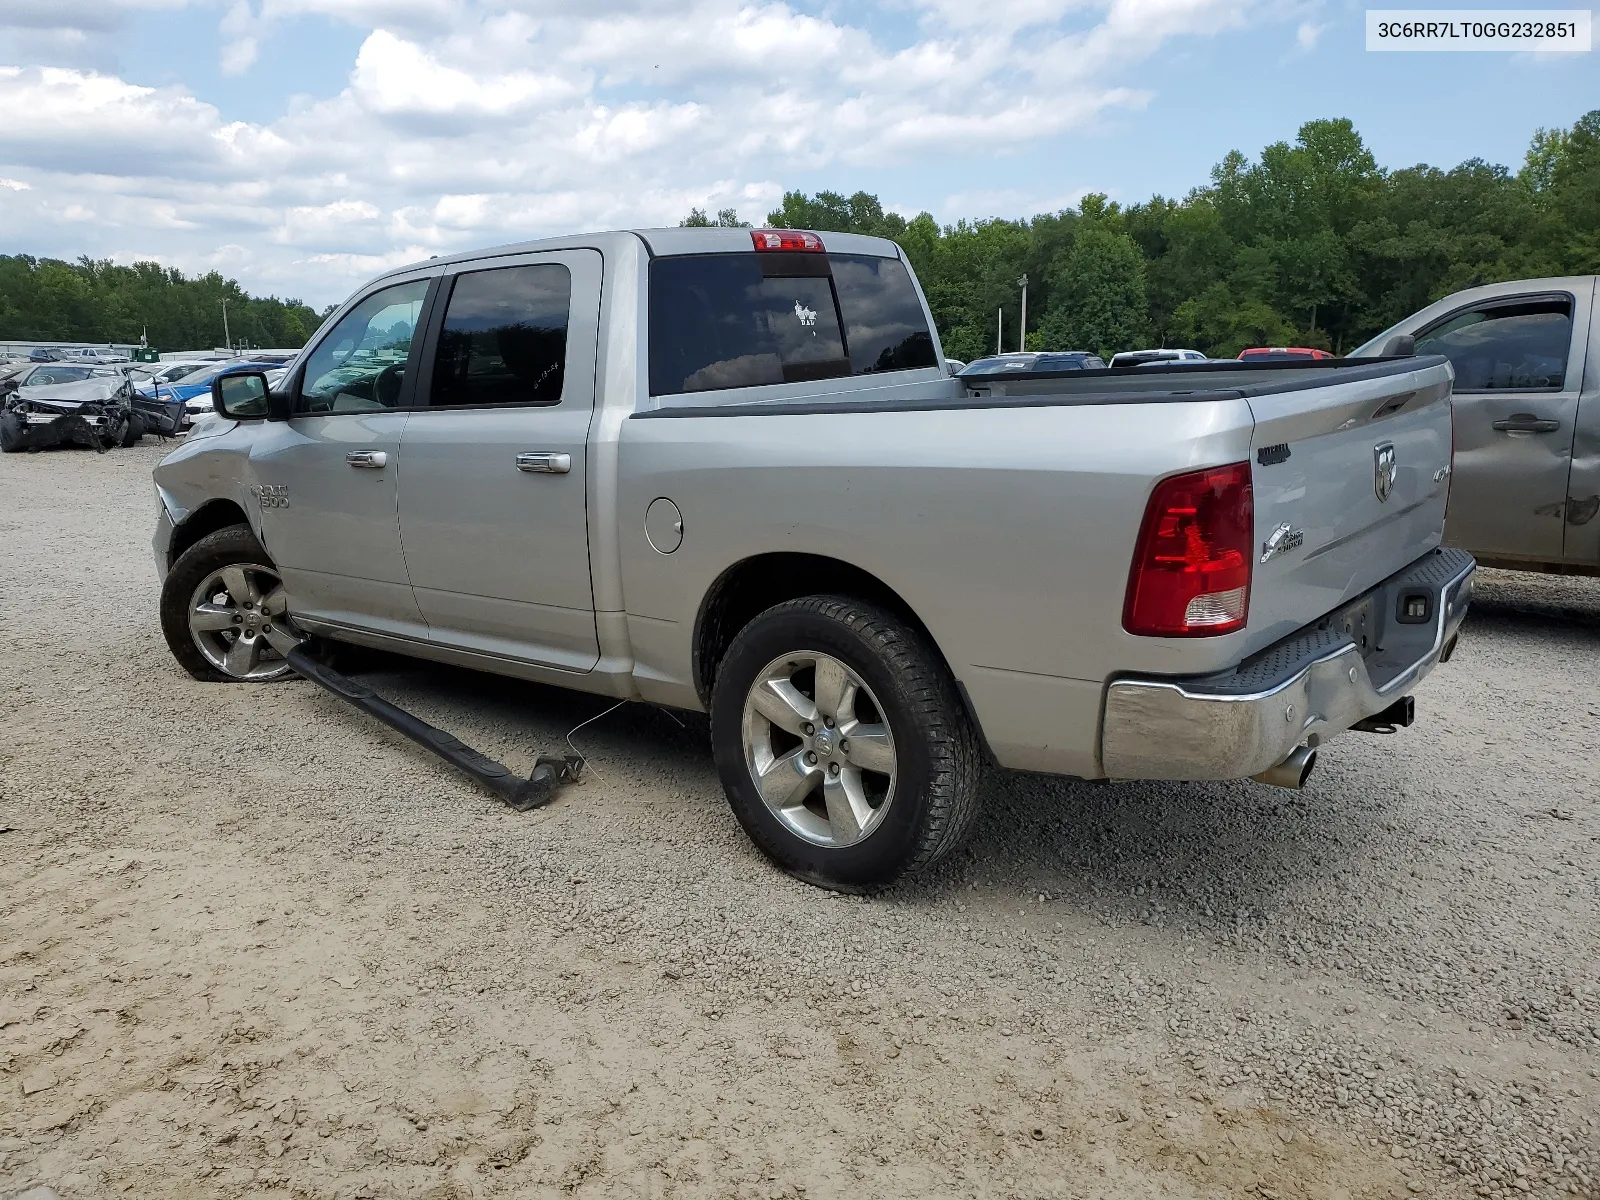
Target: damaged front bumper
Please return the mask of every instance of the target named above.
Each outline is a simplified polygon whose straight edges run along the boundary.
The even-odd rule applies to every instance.
[[[18,449],[41,449],[68,444],[79,444],[99,450],[120,442],[128,429],[127,413],[83,412],[57,413],[13,410],[7,415],[15,424]]]

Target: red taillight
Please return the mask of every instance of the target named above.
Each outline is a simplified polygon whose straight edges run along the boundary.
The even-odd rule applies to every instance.
[[[822,252],[824,248],[822,241],[816,234],[807,231],[784,229],[759,229],[750,231],[754,247],[758,251],[803,251]]]
[[[1166,478],[1156,486],[1148,505],[1137,544],[1126,595],[1122,626],[1130,633],[1151,636],[1216,636],[1243,628],[1248,617],[1254,535],[1253,499],[1250,464],[1242,462]]]

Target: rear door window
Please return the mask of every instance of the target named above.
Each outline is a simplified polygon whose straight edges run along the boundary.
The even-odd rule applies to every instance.
[[[556,405],[562,398],[572,286],[570,270],[560,263],[542,263],[466,273],[456,277],[449,299],[435,357],[428,403],[434,407]]]
[[[1563,387],[1572,336],[1572,302],[1566,297],[1533,297],[1486,305],[1458,312],[1416,338],[1416,354],[1443,354],[1455,368],[1454,391],[1559,391]]]

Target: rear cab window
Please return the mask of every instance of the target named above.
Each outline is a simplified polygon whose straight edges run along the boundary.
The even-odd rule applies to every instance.
[[[899,259],[868,255],[754,251],[658,257],[651,262],[649,281],[649,373],[651,395],[663,396],[868,375],[937,366],[933,338],[911,277]]]

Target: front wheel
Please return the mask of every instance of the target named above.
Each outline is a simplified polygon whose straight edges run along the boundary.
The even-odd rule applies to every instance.
[[[176,661],[195,679],[216,682],[263,682],[281,678],[292,672],[284,656],[303,639],[288,615],[281,580],[267,555],[248,526],[236,524],[204,536],[181,554],[164,581],[159,608],[163,632]]]
[[[19,452],[24,448],[25,436],[25,425],[22,417],[13,411],[0,414],[0,452],[11,453]]]
[[[129,415],[126,426],[119,444],[123,448],[130,448],[137,444],[146,432],[145,422],[141,413],[134,412]]]
[[[873,891],[937,861],[963,842],[973,823],[982,755],[948,671],[927,639],[904,621],[879,607],[847,597],[813,596],[780,604],[762,613],[738,634],[718,670],[711,706],[712,739],[718,770],[735,815],[759,848],[781,868],[808,882],[844,891]]]

